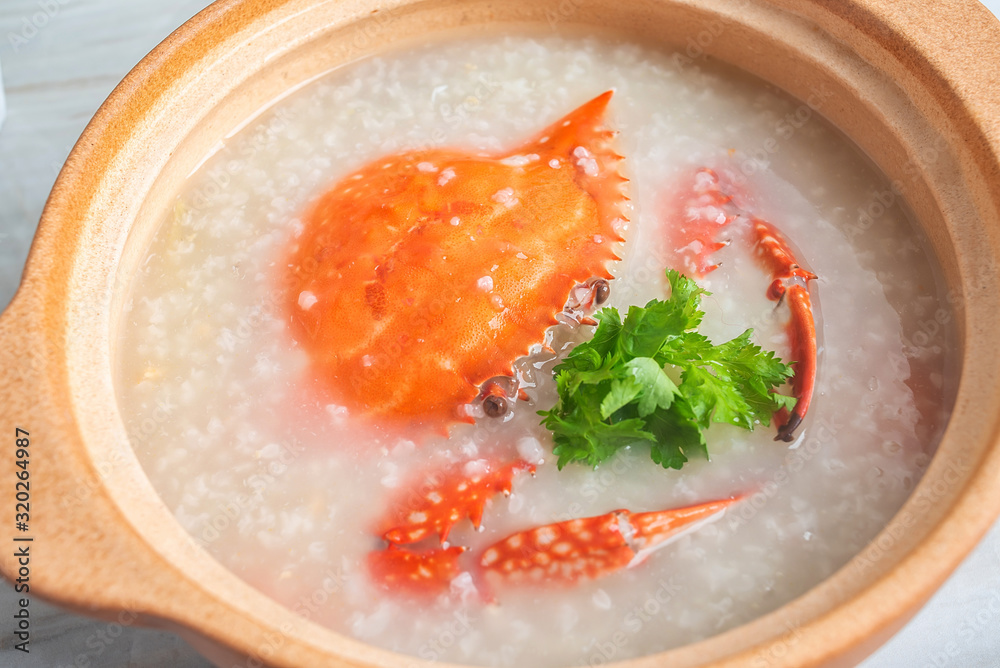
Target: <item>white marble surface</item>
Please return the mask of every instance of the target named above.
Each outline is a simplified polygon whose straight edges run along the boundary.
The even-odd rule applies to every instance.
[[[129,69],[172,30],[207,4],[206,0],[1,0],[0,5],[0,53],[7,96],[8,117],[0,130],[0,307],[5,306],[14,293],[43,204],[59,168],[92,114]],[[994,668],[1000,666],[1000,522],[916,618],[879,651],[862,664],[864,668]],[[29,656],[13,649],[11,616],[16,598],[10,586],[0,582],[0,666],[33,667],[195,667],[209,664],[173,634],[145,629],[115,627],[32,600],[32,642]],[[1000,9],[1000,0],[985,2],[996,14]]]

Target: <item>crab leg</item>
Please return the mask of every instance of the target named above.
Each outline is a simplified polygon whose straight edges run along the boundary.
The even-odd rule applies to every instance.
[[[777,417],[780,423],[775,440],[790,442],[794,439],[793,431],[802,423],[810,405],[816,378],[817,354],[816,333],[807,281],[817,279],[816,275],[800,266],[782,234],[768,222],[753,217],[752,222],[758,257],[761,264],[770,270],[773,280],[767,291],[768,298],[779,303],[783,301],[789,306],[791,317],[786,328],[792,350],[792,358],[796,361],[795,374],[792,380],[793,394],[797,400],[792,412],[782,409]]]
[[[727,244],[717,241],[718,233],[738,219],[749,220],[751,238],[758,264],[768,272],[772,280],[767,290],[768,299],[789,305],[790,318],[786,328],[795,367],[792,388],[796,403],[792,410],[782,409],[775,416],[779,424],[775,440],[790,442],[794,439],[794,432],[806,416],[814,390],[817,366],[817,349],[815,324],[807,282],[818,277],[800,265],[787,240],[773,224],[746,213],[739,205],[728,188],[724,188],[717,173],[710,168],[701,168],[695,173],[692,188],[692,196],[683,202],[671,221],[667,234],[680,269],[701,277],[718,267],[708,257]]]
[[[677,509],[640,513],[620,509],[600,516],[571,520],[539,527],[514,534],[490,546],[483,554],[480,565],[486,575],[515,584],[548,584],[571,585],[583,579],[595,579],[641,563],[656,549],[683,530],[716,516],[740,498],[730,498]]]
[[[793,432],[801,423],[809,408],[816,380],[817,358],[816,332],[808,289],[803,285],[791,285],[785,294],[785,300],[792,312],[792,317],[787,329],[792,349],[792,357],[798,361],[792,381],[793,393],[797,400],[792,412],[782,409],[776,418],[781,422],[775,439],[789,442],[794,439]]]

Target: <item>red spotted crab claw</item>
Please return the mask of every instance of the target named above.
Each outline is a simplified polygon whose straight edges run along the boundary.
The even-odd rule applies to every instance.
[[[624,179],[618,169],[621,158],[612,147],[615,133],[605,127],[604,114],[613,93],[609,91],[586,103],[510,151],[498,154],[445,149],[416,150],[380,158],[342,179],[317,199],[304,217],[305,227],[288,248],[285,300],[292,335],[308,354],[312,371],[334,400],[354,416],[398,423],[404,429],[423,424],[444,432],[456,421],[473,422],[466,405],[479,398],[487,415],[505,415],[508,396],[482,386],[496,378],[513,378],[512,363],[544,338],[545,330],[563,319],[587,322],[587,311],[607,298],[608,263],[619,259],[615,252],[625,220],[622,212]]]
[[[499,465],[481,460],[456,465],[425,475],[421,483],[411,483],[402,495],[392,503],[388,512],[381,520],[379,534],[388,544],[387,549],[369,552],[367,565],[369,574],[375,582],[390,591],[403,591],[415,594],[434,594],[446,589],[451,580],[461,572],[457,560],[466,548],[446,545],[448,537],[454,525],[468,518],[478,530],[487,503],[497,492],[509,497],[515,475],[523,471],[534,473],[534,466],[522,461]],[[419,543],[433,543],[436,538],[436,543],[420,548]]]
[[[464,570],[459,562],[467,547],[449,545],[446,540],[455,524],[468,518],[479,529],[486,503],[498,493],[509,495],[518,472],[534,473],[534,467],[520,460],[500,466],[483,460],[453,466],[426,476],[423,484],[414,485],[394,502],[380,524],[379,533],[388,547],[368,553],[367,570],[372,580],[385,591],[432,596],[448,591],[449,583]],[[512,583],[573,584],[579,580],[598,578],[640,563],[678,533],[716,516],[739,498],[731,498],[678,509],[640,513],[619,510],[597,517],[577,519],[519,532],[485,549],[478,560],[479,569],[472,572]]]
[[[691,190],[683,192],[675,210],[669,214],[666,227],[668,240],[675,257],[674,268],[701,277],[718,267],[710,259],[711,255],[727,244],[719,236],[732,225],[743,224],[748,225],[756,259],[759,265],[768,272],[772,280],[766,292],[769,299],[788,306],[790,316],[786,329],[789,338],[795,373],[791,384],[796,402],[791,411],[783,408],[775,415],[779,425],[775,439],[791,443],[797,429],[807,414],[815,386],[817,363],[816,332],[808,282],[817,278],[815,274],[801,266],[785,237],[775,226],[747,212],[734,201],[735,187],[724,183],[713,169],[701,168],[694,175]]]
[[[739,498],[732,498],[676,509],[639,513],[619,509],[600,516],[570,520],[519,532],[491,546],[484,551],[480,563],[487,576],[513,584],[555,584],[572,585],[583,579],[596,579],[641,563],[653,552],[682,531],[718,515]]]
[[[401,548],[391,542],[385,550],[369,552],[367,559],[367,566],[370,577],[384,589],[390,592],[400,592],[418,596],[432,596],[446,590],[450,582],[462,572],[458,562],[459,556],[465,551],[465,547],[455,546],[418,550]]]
[[[497,466],[482,460],[452,466],[427,476],[424,485],[418,489],[411,489],[395,502],[385,519],[381,535],[389,543],[399,545],[412,544],[436,536],[442,544],[446,542],[451,530],[456,523],[468,518],[476,528],[480,527],[486,503],[496,494],[510,495],[514,476],[522,470],[534,474],[535,466],[519,460],[509,464]]]

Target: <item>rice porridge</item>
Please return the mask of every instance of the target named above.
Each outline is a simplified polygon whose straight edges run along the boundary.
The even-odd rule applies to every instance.
[[[945,324],[930,331],[921,324],[948,306],[941,280],[919,233],[898,201],[885,204],[888,183],[849,142],[819,117],[831,93],[819,88],[805,104],[738,72],[609,37],[560,37],[528,34],[453,38],[375,57],[332,71],[276,103],[218,148],[193,175],[160,227],[134,282],[119,337],[117,389],[122,415],[146,474],[179,523],[219,562],[258,589],[309,619],[371,644],[426,659],[478,665],[595,665],[661,651],[709,637],[770,612],[817,585],[865,547],[902,504],[926,468],[944,425],[955,372],[946,356],[954,336]],[[569,349],[593,336],[593,327],[557,324],[513,366],[528,396],[498,420],[476,414],[475,424],[455,423],[449,431],[384,429],[363,420],[319,385],[307,351],[293,333],[282,282],[288,249],[306,232],[308,207],[330,186],[383,155],[438,148],[501,155],[606,90],[614,90],[606,111],[628,192],[607,304],[622,311],[666,296],[669,212],[689,174],[708,166],[739,187],[752,214],[777,226],[818,279],[811,284],[818,339],[818,379],[809,413],[792,443],[776,442],[774,425],[749,431],[717,423],[706,434],[711,461],[693,457],[680,471],[654,465],[646,445],[624,448],[595,469],[574,462],[558,470],[551,435],[537,415],[557,402],[552,368]],[[485,586],[466,568],[435,596],[399,596],[374,583],[366,567],[371,552],[386,549],[377,529],[390,507],[424,472],[515,459],[535,465],[535,475],[516,474],[511,496],[496,494],[487,502],[479,532],[466,520],[457,523],[447,540],[474,562],[486,547],[524,529],[628,508],[634,514],[742,496],[724,512],[665,543],[640,564],[568,586]],[[766,294],[771,278],[755,259],[752,241],[736,233],[711,259],[720,266],[697,281],[705,288],[703,333],[720,343],[752,327],[754,342],[789,360],[786,316]],[[314,308],[316,296],[303,292],[299,305]]]

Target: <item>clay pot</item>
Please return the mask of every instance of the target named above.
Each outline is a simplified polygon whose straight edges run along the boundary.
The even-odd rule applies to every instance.
[[[773,613],[705,641],[626,663],[630,666],[793,666],[848,665],[864,657],[904,624],[968,553],[1000,512],[1000,355],[1000,271],[996,262],[1000,245],[1000,24],[975,0],[936,3],[794,0],[634,0],[626,3],[597,0],[257,0],[221,0],[185,24],[140,63],[102,106],[68,159],[45,208],[19,292],[0,320],[0,414],[9,436],[0,465],[0,508],[15,508],[14,427],[30,432],[32,558],[31,592],[81,612],[173,629],[212,659],[226,665],[325,666],[400,666],[426,663],[376,649],[312,623],[266,598],[197,548],[156,496],[131,449],[114,397],[112,356],[125,289],[152,234],[188,173],[216,143],[271,99],[332,67],[408,40],[427,40],[450,29],[533,23],[609,29],[684,50],[695,44],[711,57],[737,65],[805,100],[816,87],[833,91],[823,113],[860,146],[903,191],[943,267],[959,319],[962,371],[954,413],[934,460],[908,502],[868,549],[811,591]],[[696,40],[714,21],[724,24],[726,39]],[[13,550],[4,550],[1,570],[10,579],[18,577]],[[12,546],[13,522],[3,522],[3,541]]]

